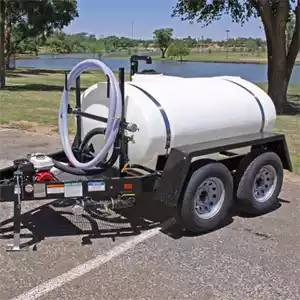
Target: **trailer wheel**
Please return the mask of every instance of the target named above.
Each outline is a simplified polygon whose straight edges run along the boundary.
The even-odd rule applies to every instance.
[[[236,172],[241,175],[239,180],[238,178],[236,195],[238,207],[242,211],[254,215],[260,215],[269,211],[279,203],[278,196],[281,190],[283,182],[283,166],[281,160],[277,154],[273,152],[265,152],[252,159],[247,166],[242,164]]]
[[[233,180],[230,172],[227,167],[220,163],[210,163],[195,171],[192,175],[188,183],[184,193],[180,211],[180,217],[181,225],[188,231],[196,233],[201,233],[213,230],[220,225],[227,215],[232,203],[233,193]]]

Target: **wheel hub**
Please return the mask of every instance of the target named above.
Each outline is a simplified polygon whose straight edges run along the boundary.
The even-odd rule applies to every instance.
[[[195,211],[199,217],[203,219],[207,219],[212,218],[216,214],[217,214],[220,209],[221,208],[225,198],[225,190],[223,182],[219,178],[212,177],[205,180],[198,188],[194,198],[195,207]]]
[[[268,165],[261,168],[254,181],[253,188],[253,195],[257,202],[265,202],[269,200],[274,192],[276,188],[277,182],[277,173],[274,167],[270,165]]]

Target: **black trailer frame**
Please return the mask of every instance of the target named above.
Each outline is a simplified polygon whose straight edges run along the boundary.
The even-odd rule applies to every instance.
[[[203,162],[201,156],[218,153],[222,155],[219,161],[225,165],[230,171],[234,172],[242,159],[246,154],[232,153],[233,149],[251,147],[251,151],[261,150],[274,152],[280,157],[284,169],[292,171],[292,166],[288,151],[286,140],[284,134],[258,132],[254,134],[239,136],[232,138],[221,139],[216,141],[200,143],[171,148],[170,153],[164,156],[159,156],[155,170],[151,170],[142,166],[134,165],[128,165],[127,146],[129,139],[125,136],[126,122],[123,109],[120,131],[118,137],[120,150],[120,161],[119,168],[112,168],[100,176],[86,179],[38,183],[33,181],[35,170],[33,165],[27,158],[15,160],[12,166],[0,170],[0,202],[14,202],[13,220],[14,224],[14,238],[13,245],[7,250],[12,251],[19,251],[23,249],[20,239],[21,221],[21,205],[23,201],[35,201],[49,199],[64,199],[72,203],[77,203],[86,208],[90,206],[94,207],[118,209],[135,205],[139,196],[145,193],[151,193],[154,199],[162,202],[171,207],[178,207],[187,182],[192,172],[198,168]],[[69,112],[77,115],[77,133],[73,144],[75,148],[82,142],[81,129],[81,118],[86,117],[95,119],[103,122],[105,118],[92,115],[81,112],[80,97],[80,77],[76,82],[76,109],[69,108]],[[47,155],[55,160],[68,161],[65,153],[61,151]],[[119,74],[120,87],[123,99],[124,108],[124,69],[121,68]],[[140,57],[136,57],[132,60],[136,61]],[[138,69],[134,63],[134,70]]]

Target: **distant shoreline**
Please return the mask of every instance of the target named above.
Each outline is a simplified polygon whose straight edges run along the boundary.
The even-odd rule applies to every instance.
[[[214,63],[239,64],[248,64],[263,65],[267,65],[267,60],[263,58],[260,59],[256,58],[245,59],[238,55],[236,59],[235,58],[215,57],[209,58],[210,54],[206,55],[198,55],[192,54],[190,58],[183,59],[181,63],[188,62]],[[17,54],[15,58],[16,60],[25,59],[36,59],[40,58],[40,55],[49,55],[58,56],[63,54],[57,53],[41,53],[37,56],[28,54]],[[131,57],[128,55],[121,56],[119,55],[112,55],[110,56],[103,56],[103,58],[108,59],[128,59]],[[151,57],[153,60],[172,61],[180,63],[181,61],[176,59],[167,58],[162,60],[159,56],[155,55]],[[74,56],[71,58],[82,58],[82,55],[91,53],[76,53],[78,57]],[[300,65],[300,58],[295,63],[295,65]],[[55,58],[58,59],[65,59],[65,57]],[[216,56],[213,53],[212,56]],[[94,55],[97,57],[97,54]]]

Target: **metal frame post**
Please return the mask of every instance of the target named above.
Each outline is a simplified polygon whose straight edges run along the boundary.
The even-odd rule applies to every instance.
[[[21,232],[21,204],[23,197],[23,173],[21,170],[17,170],[14,174],[15,182],[16,182],[15,187],[15,194],[17,194],[17,197],[15,197],[14,202],[13,224],[13,244],[11,244],[7,245],[7,251],[10,252],[26,251],[29,249],[26,247],[22,247],[21,242],[21,236],[20,238]]]
[[[124,173],[122,173],[122,170],[127,162],[128,162],[128,141],[126,136],[125,135],[126,118],[125,117],[125,69],[123,68],[119,68],[119,85],[121,93],[122,101],[122,111],[120,123],[120,140],[121,138],[120,145],[119,168],[120,172],[120,177],[124,176]]]
[[[79,75],[76,79],[76,109],[80,111],[81,109],[81,94],[80,77]],[[81,144],[82,140],[82,120],[80,115],[76,115],[77,133],[77,143],[80,144]]]

